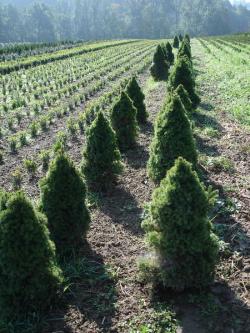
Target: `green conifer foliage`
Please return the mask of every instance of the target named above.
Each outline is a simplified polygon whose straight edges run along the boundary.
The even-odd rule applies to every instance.
[[[111,111],[111,118],[112,126],[116,133],[119,148],[123,151],[127,150],[134,147],[136,143],[136,139],[138,130],[137,117],[137,111],[133,104],[132,100],[129,97],[126,92],[122,92],[120,98]]]
[[[57,251],[61,254],[67,254],[71,252],[72,249],[77,250],[79,246],[82,242],[88,228],[90,220],[90,216],[85,203],[86,192],[85,185],[80,174],[72,162],[63,152],[59,152],[55,159],[51,164],[47,176],[40,182],[41,196],[41,210],[47,215],[48,223],[52,238],[55,242]]]
[[[183,41],[183,37],[182,34],[179,34],[179,41],[182,42]]]
[[[161,111],[156,121],[154,137],[150,149],[150,156],[148,164],[148,173],[150,177],[154,182],[159,183],[165,176],[167,171],[174,165],[175,161],[178,157],[183,157],[196,166],[197,160],[197,153],[190,123],[180,99],[175,93],[165,105],[165,109]]]
[[[167,58],[167,54],[166,47],[163,43],[161,44],[160,45],[162,49],[163,55],[164,53],[165,61]]]
[[[174,65],[174,59],[175,59],[171,44],[168,41],[165,48],[166,50],[166,58],[168,63],[172,65],[173,63]]]
[[[188,93],[191,100],[194,108],[196,108],[200,102],[200,97],[196,94],[195,89],[195,83],[191,66],[189,58],[185,56],[186,57],[178,57],[173,70],[171,74],[169,79],[169,83],[170,89],[176,89],[181,83],[185,89]]]
[[[169,69],[169,65],[166,60],[166,54],[164,54],[164,52],[161,46],[162,45],[158,45],[153,59],[153,63],[150,69],[151,74],[155,81],[164,81],[168,79],[168,75],[169,75],[168,71]]]
[[[190,41],[190,37],[189,34],[185,34],[184,39],[188,40],[189,44],[191,40]]]
[[[11,193],[9,193],[4,190],[0,188],[0,212],[5,209],[7,208],[7,201],[9,200],[10,194]]]
[[[174,37],[173,46],[175,48],[179,48],[179,40],[177,36]]]
[[[175,91],[178,95],[179,96],[184,107],[187,112],[187,113],[192,114],[192,113],[194,110],[192,104],[192,103],[187,92],[183,86],[182,84],[180,85],[179,85]]]
[[[156,280],[164,285],[164,286],[179,290],[192,287],[196,288],[205,287],[212,282],[218,253],[218,239],[212,232],[212,226],[208,219],[208,215],[209,203],[208,196],[196,173],[192,169],[192,165],[182,158],[179,158],[163,180],[158,188],[154,191],[151,204],[148,218],[143,223],[143,227],[147,234],[147,240],[151,246],[159,256],[156,266],[158,272]]]
[[[192,57],[191,48],[190,44],[188,40],[184,39],[179,49],[178,53],[178,57],[187,56],[192,63]]]
[[[108,120],[104,117],[103,113],[99,112],[96,118],[88,130],[87,133],[86,147],[83,154],[82,171],[87,183],[89,189],[96,191],[106,191],[110,185],[122,171],[123,168],[115,134]]]
[[[17,192],[9,196],[5,207],[2,207],[0,214],[0,303],[1,312],[0,316],[4,320],[15,320],[19,318],[26,317],[30,312],[43,311],[53,304],[55,300],[63,280],[61,270],[58,268],[55,257],[55,248],[54,244],[50,239],[45,216],[35,210],[31,203],[27,200],[22,192]]]
[[[145,100],[145,96],[142,91],[135,77],[133,77],[129,82],[127,86],[126,92],[127,94],[133,102],[134,105],[137,110],[137,119],[138,123],[144,123],[147,121],[148,113],[146,112],[146,108],[144,100]]]

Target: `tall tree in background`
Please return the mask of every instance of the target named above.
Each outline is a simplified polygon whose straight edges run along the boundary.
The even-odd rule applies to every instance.
[[[28,20],[26,20],[26,25],[31,34],[31,41],[36,42],[44,41],[51,42],[56,40],[56,37],[54,25],[54,17],[53,17],[49,8],[43,4],[35,3],[31,8],[28,13]]]
[[[55,39],[67,39],[67,38],[88,40],[95,39],[128,38],[165,38],[172,35],[188,32],[192,35],[201,35],[222,34],[241,31],[248,31],[250,27],[250,11],[242,7],[233,7],[228,0],[120,0],[42,0],[38,2],[34,0],[12,0],[12,6],[6,5],[7,0],[2,0],[0,6],[0,42],[23,41],[50,41]]]

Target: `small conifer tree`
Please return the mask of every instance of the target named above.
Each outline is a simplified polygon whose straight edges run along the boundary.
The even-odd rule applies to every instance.
[[[188,41],[189,40],[184,39],[179,49],[178,53],[178,57],[187,56],[191,62],[192,64],[192,60],[191,47]]]
[[[158,183],[165,177],[166,173],[174,164],[175,160],[179,157],[183,157],[196,166],[197,160],[197,153],[190,123],[187,116],[180,99],[175,93],[165,105],[165,109],[160,113],[156,121],[154,137],[150,149],[150,156],[148,164],[148,173],[150,177],[154,182]]]
[[[87,183],[89,189],[96,191],[106,190],[109,186],[116,178],[118,174],[120,174],[123,168],[121,161],[121,156],[119,151],[115,134],[108,120],[104,117],[103,113],[99,112],[96,118],[88,130],[87,133],[86,147],[83,154],[82,171]]]
[[[191,114],[194,110],[192,104],[192,103],[187,92],[183,86],[184,85],[180,84],[175,91],[178,95],[179,96],[184,107],[187,112]]]
[[[190,37],[189,34],[185,34],[184,39],[186,39],[190,44],[191,39],[190,41]]]
[[[80,174],[70,159],[63,152],[59,151],[55,159],[51,164],[47,176],[40,182],[41,196],[41,209],[46,215],[48,219],[48,223],[52,238],[55,242],[57,251],[61,254],[67,254],[71,252],[72,249],[77,250],[79,246],[82,242],[88,228],[90,220],[90,216],[85,203],[86,192],[85,185]]]
[[[134,147],[136,143],[136,139],[138,130],[138,126],[136,116],[137,118],[137,111],[133,104],[132,100],[129,97],[126,92],[122,92],[120,98],[114,106],[111,112],[111,118],[112,126],[116,133],[119,148],[123,151]]]
[[[171,44],[168,41],[165,48],[166,50],[166,58],[167,62],[171,65],[174,63],[174,59],[175,59]]]
[[[183,41],[183,37],[182,34],[179,34],[179,41],[182,42]]]
[[[131,99],[132,100],[134,105],[137,110],[137,119],[138,123],[144,123],[147,121],[148,113],[146,112],[146,108],[144,100],[145,100],[145,96],[142,91],[135,77],[133,77],[129,82],[126,90],[127,94]]]
[[[178,59],[170,76],[169,81],[169,85],[170,89],[176,89],[181,83],[185,89],[188,93],[191,100],[194,108],[196,108],[200,102],[200,97],[196,94],[195,89],[195,83],[191,66],[189,59],[185,56],[186,57],[178,57]]]
[[[173,46],[175,48],[179,48],[179,40],[177,36],[174,37]]]
[[[169,65],[167,61],[166,60],[166,54],[164,54],[164,52],[161,46],[162,45],[158,45],[153,59],[153,63],[150,69],[151,74],[155,81],[164,81],[168,79],[169,72]]]
[[[22,192],[18,192],[10,195],[4,196],[5,206],[1,206],[0,219],[0,305],[1,310],[0,314],[0,318],[5,321],[27,317],[29,313],[45,310],[51,306],[56,299],[61,284],[63,280],[61,271],[56,263],[55,248],[54,244],[50,239],[45,216],[35,210],[32,204],[27,200]]]
[[[179,158],[168,172],[166,177],[162,181],[160,187],[154,191],[148,217],[142,225],[147,234],[147,239],[150,245],[158,255],[158,260],[153,263],[157,273],[155,282],[162,283],[164,287],[168,287],[179,290],[192,287],[197,288],[205,287],[212,282],[218,253],[218,239],[212,232],[212,226],[208,219],[209,202],[208,195],[203,186],[200,182],[197,174],[192,169],[192,165],[182,158]]]

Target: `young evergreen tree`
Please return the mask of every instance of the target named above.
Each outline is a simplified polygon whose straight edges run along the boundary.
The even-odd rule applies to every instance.
[[[171,65],[174,64],[174,59],[175,59],[171,44],[168,41],[165,48],[166,50],[166,58],[167,62]]]
[[[218,253],[218,239],[212,232],[212,226],[208,219],[209,202],[208,195],[199,180],[197,173],[192,170],[192,165],[180,157],[176,161],[174,166],[168,171],[167,175],[162,181],[159,188],[154,191],[151,204],[148,218],[144,221],[142,225],[147,234],[147,240],[151,246],[159,256],[156,266],[157,276],[156,281],[162,283],[164,286],[179,290],[192,287],[197,288],[205,287],[212,282]]]
[[[1,207],[0,216],[0,309],[0,319],[9,321],[25,317],[30,313],[45,310],[51,306],[58,296],[58,292],[63,281],[62,273],[56,262],[55,249],[54,243],[50,239],[50,237],[45,216],[35,210],[32,204],[26,198],[22,192],[18,192],[11,195],[4,196],[5,205]]]
[[[185,89],[188,93],[191,100],[194,108],[196,108],[200,102],[200,97],[196,94],[195,89],[195,83],[193,75],[192,69],[189,58],[185,56],[186,57],[178,57],[173,70],[170,76],[169,80],[169,84],[170,90],[172,89],[176,89],[181,83]]]
[[[183,37],[182,34],[179,34],[179,41],[182,42],[183,41]]]
[[[178,95],[179,96],[184,107],[187,112],[187,113],[192,114],[194,110],[192,104],[192,103],[187,92],[183,86],[184,85],[180,84],[175,91]]]
[[[133,104],[132,100],[129,97],[126,92],[122,92],[120,98],[111,111],[111,118],[112,126],[116,133],[118,144],[121,151],[124,151],[134,147],[136,143],[137,134],[138,130],[137,117],[137,111]]]
[[[161,46],[162,45],[158,45],[153,59],[153,63],[150,69],[151,74],[155,81],[165,81],[168,79],[169,71],[169,64],[166,60],[166,54],[164,54],[164,52]]]
[[[148,114],[146,110],[145,101],[144,103],[145,97],[135,77],[133,77],[129,82],[127,86],[126,92],[127,94],[133,102],[134,105],[137,110],[137,119],[138,123],[145,123],[147,120]]]
[[[150,177],[154,182],[158,183],[165,177],[166,173],[174,164],[175,160],[179,157],[183,157],[196,166],[197,160],[197,153],[190,123],[180,99],[176,94],[172,96],[165,105],[165,109],[160,113],[156,121],[154,137],[150,149],[150,156],[148,164],[148,173]]]
[[[82,171],[87,183],[89,189],[96,191],[105,191],[112,183],[122,171],[123,167],[121,160],[121,156],[119,151],[115,134],[108,120],[104,117],[103,113],[99,112],[96,118],[88,130],[87,133],[86,147],[83,154]]]
[[[189,34],[185,34],[184,39],[185,39],[190,43],[191,42]]]
[[[192,64],[192,58],[191,47],[188,41],[189,40],[184,39],[179,49],[178,53],[178,57],[180,57],[187,56],[191,62]]]
[[[179,40],[177,36],[174,37],[173,46],[175,48],[179,48]]]
[[[90,220],[90,216],[85,203],[86,192],[85,185],[80,174],[72,162],[64,153],[59,151],[55,159],[51,164],[47,176],[40,182],[41,196],[41,210],[47,215],[48,223],[52,238],[55,242],[57,251],[61,254],[66,254],[71,253],[72,249],[77,250],[82,242],[88,228]]]

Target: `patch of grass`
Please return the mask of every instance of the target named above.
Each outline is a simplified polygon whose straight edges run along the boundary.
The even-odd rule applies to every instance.
[[[215,289],[218,288],[218,295],[211,292],[204,292],[197,294],[191,294],[189,297],[189,303],[192,304],[199,309],[200,314],[200,318],[206,328],[206,333],[225,332],[247,332],[243,329],[246,328],[246,322],[241,318],[238,307],[234,308],[230,306],[232,305],[219,298],[222,297],[221,293],[227,293],[228,291],[226,286],[214,286]]]
[[[22,182],[23,178],[23,175],[20,169],[17,168],[11,175],[12,179],[12,185],[14,190],[16,191],[20,189],[21,187]]]
[[[66,295],[73,297],[73,302],[78,302],[78,296],[81,300],[84,299],[84,311],[88,316],[98,318],[102,321],[104,317],[112,317],[115,309],[115,305],[117,298],[117,294],[115,284],[115,279],[116,275],[111,267],[105,266],[101,259],[96,255],[92,258],[87,258],[82,256],[74,255],[61,263],[62,270],[66,279],[65,291]]]
[[[25,159],[24,162],[24,166],[28,173],[32,176],[34,176],[37,170],[37,166],[36,161],[29,159]]]
[[[87,192],[87,196],[86,201],[87,199],[87,204],[88,208],[96,208],[101,206],[102,200],[101,194],[94,192],[89,192],[91,191]]]
[[[166,305],[161,303],[157,303],[153,312],[145,318],[139,316],[135,319],[130,322],[129,326],[130,328],[128,332],[131,333],[176,333],[178,324],[176,318],[175,320],[175,315]]]
[[[219,138],[220,136],[220,134],[218,130],[212,127],[208,126],[204,128],[202,132],[203,135],[207,137],[214,138]]]
[[[202,132],[204,128],[214,129],[212,130],[216,131],[219,131],[220,125],[216,119],[216,116],[214,112],[210,111],[209,113],[205,110],[199,109],[199,111],[193,114],[194,123],[196,127],[196,129],[199,128]]]
[[[219,199],[217,202],[217,207],[219,207],[219,210],[218,210],[221,215],[225,215],[232,214],[236,213],[240,211],[241,206],[234,197],[233,199],[229,197],[228,197],[224,199]]]
[[[250,145],[249,144],[245,144],[239,147],[239,148],[241,152],[246,154],[250,154]]]
[[[189,303],[199,307],[200,312],[202,321],[206,322],[206,326],[208,330],[208,332],[212,332],[215,324],[218,320],[219,319],[220,307],[214,295],[210,293],[203,293],[199,294],[191,294],[189,297]]]
[[[208,169],[218,173],[221,172],[230,172],[230,173],[234,171],[234,165],[232,161],[229,158],[221,156],[215,157],[201,155],[199,159],[201,164],[208,168]]]
[[[147,81],[143,90],[144,94],[147,95],[152,91],[156,89],[159,85],[161,83],[154,81],[154,80],[151,76]]]
[[[193,42],[193,52],[199,51],[203,51],[204,61],[206,64],[206,68],[197,78],[198,86],[212,85],[213,89],[216,94],[213,98],[217,100],[218,108],[220,110],[227,111],[231,116],[242,124],[249,127],[250,125],[250,108],[249,101],[250,69],[249,65],[243,60],[247,60],[247,54],[243,55],[236,52],[229,53],[227,54],[217,48],[213,45],[209,44],[212,54],[204,52],[206,50],[197,42]],[[223,63],[219,60],[223,58]],[[217,55],[216,58],[212,53]],[[241,58],[245,56],[245,59]]]

